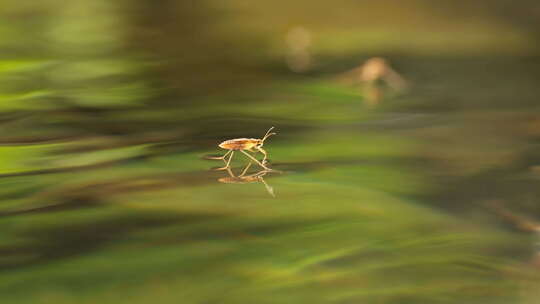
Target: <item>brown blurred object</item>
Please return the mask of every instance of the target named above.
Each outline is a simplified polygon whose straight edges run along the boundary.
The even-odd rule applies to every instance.
[[[376,57],[370,59],[365,63],[363,68],[362,75],[363,81],[372,81],[378,79],[382,79],[387,82],[389,86],[397,90],[402,90],[406,88],[407,84],[405,80],[401,75],[391,68],[390,64],[383,58]]]
[[[311,55],[310,48],[312,44],[311,33],[304,27],[299,26],[291,29],[287,32],[286,37],[287,50],[286,59],[287,64],[290,70],[297,72],[303,72],[307,71],[311,68],[312,64],[312,59]]]
[[[517,229],[524,232],[533,233],[537,234],[537,245],[540,245],[540,223],[529,219],[521,215],[517,215],[506,208],[502,202],[498,200],[494,200],[487,203],[487,206],[495,212],[499,216],[511,224]],[[537,248],[536,251],[531,259],[530,264],[536,268],[540,270],[540,248]]]
[[[365,99],[365,103],[370,106],[376,106],[388,93],[387,89],[398,92],[404,91],[408,86],[407,81],[398,73],[392,68],[387,60],[381,57],[372,57],[364,62],[362,65],[347,72],[342,76],[354,85],[360,84]]]
[[[528,219],[523,216],[517,215],[508,210],[500,200],[494,200],[487,203],[487,204],[495,213],[508,222],[514,225],[514,227],[521,231],[527,232],[540,233],[540,223]]]

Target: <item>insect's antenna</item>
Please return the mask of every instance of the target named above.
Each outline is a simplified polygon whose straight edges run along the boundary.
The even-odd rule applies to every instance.
[[[264,142],[266,138],[267,138],[272,135],[276,135],[276,133],[270,133],[271,130],[275,128],[273,127],[271,127],[266,133],[262,140]]]

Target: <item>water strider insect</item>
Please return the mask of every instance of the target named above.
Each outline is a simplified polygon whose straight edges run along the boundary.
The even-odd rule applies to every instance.
[[[218,145],[223,149],[230,150],[221,157],[213,158],[216,159],[222,159],[226,163],[225,167],[219,168],[215,170],[225,170],[230,168],[230,163],[234,154],[234,151],[240,151],[263,168],[266,170],[274,171],[266,166],[267,153],[262,147],[266,139],[270,136],[277,134],[269,132],[275,127],[271,127],[266,133],[262,139],[246,138],[239,138],[235,139],[227,140]],[[262,163],[245,151],[253,152],[251,153],[261,152],[264,156]],[[229,155],[229,159],[225,161],[225,158]]]
[[[235,184],[245,184],[250,183],[259,182],[263,183],[267,191],[271,196],[275,197],[274,191],[272,187],[266,183],[263,177],[265,175],[271,171],[265,170],[252,174],[246,175],[248,170],[252,164],[251,160],[248,165],[244,169],[240,175],[236,176],[234,174],[230,168],[226,169],[230,176],[226,177],[219,178],[218,181],[222,183]]]

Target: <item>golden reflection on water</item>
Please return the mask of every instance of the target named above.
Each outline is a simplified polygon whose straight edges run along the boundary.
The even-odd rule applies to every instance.
[[[275,195],[273,187],[266,183],[263,177],[268,173],[275,170],[268,170],[264,169],[254,173],[246,175],[248,171],[252,164],[251,160],[242,171],[239,175],[235,175],[233,171],[232,171],[230,167],[226,169],[229,175],[228,177],[223,177],[218,179],[219,182],[229,184],[245,184],[258,182],[262,183],[265,187],[267,191],[271,196],[275,197]]]

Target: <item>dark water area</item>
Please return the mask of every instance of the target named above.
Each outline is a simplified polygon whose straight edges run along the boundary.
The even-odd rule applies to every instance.
[[[312,16],[324,16],[325,6],[315,5],[311,14],[295,16],[308,25],[289,33],[278,5],[266,15],[259,12],[271,3],[252,9],[235,0],[230,3],[167,1],[158,6],[150,1],[75,1],[67,5],[53,0],[37,4],[10,3],[0,10],[0,35],[5,36],[0,48],[0,303],[532,303],[538,302],[540,277],[540,190],[540,106],[540,58],[536,54],[536,31],[522,15],[529,12],[520,8],[502,16],[499,3],[492,10],[470,7],[480,18],[465,32],[451,32],[439,8],[417,1],[391,7],[387,14],[405,19],[412,16],[434,26],[432,34],[413,22],[404,29],[419,34],[408,40],[381,30],[396,27],[391,16],[367,30],[351,15],[366,8],[381,12],[378,4],[342,2],[352,13],[344,12],[335,24]],[[262,138],[271,126],[277,134],[265,140],[269,171],[236,150],[229,170],[214,170],[225,163],[215,158],[228,152],[218,146],[222,141],[238,138]],[[399,90],[387,84],[361,85],[350,71],[373,56],[384,57],[408,84]],[[438,31],[463,44],[434,39]],[[355,23],[358,39],[342,26]],[[460,10],[449,4],[448,21]],[[275,41],[290,41],[288,46],[276,47]],[[358,41],[379,47],[371,50]]]

